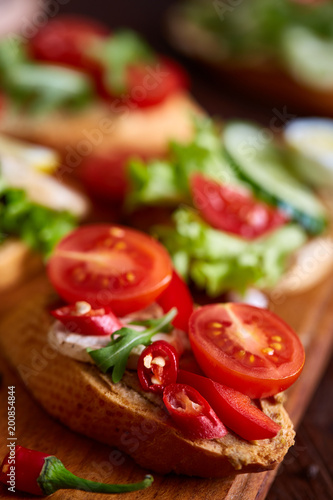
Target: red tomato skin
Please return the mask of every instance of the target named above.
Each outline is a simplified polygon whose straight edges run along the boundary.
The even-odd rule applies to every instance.
[[[51,311],[51,315],[61,322],[68,331],[83,335],[93,335],[100,336],[104,335],[109,336],[120,329],[124,326],[109,308],[105,308],[98,310],[91,310],[89,313],[80,315],[75,313],[76,307],[75,305],[69,305],[58,309]]]
[[[139,358],[137,369],[138,377],[142,388],[146,391],[162,394],[166,386],[177,381],[178,367],[179,363],[178,354],[175,348],[166,341],[160,340],[153,343],[144,349]],[[161,357],[165,360],[165,365],[161,367],[153,364],[151,369],[148,369],[145,365],[145,358],[150,355],[154,358]],[[153,376],[158,376],[161,381],[160,385],[151,381]]]
[[[214,228],[234,234],[248,240],[253,240],[283,225],[289,220],[286,214],[275,208],[261,201],[256,200],[250,191],[239,187],[220,184],[198,173],[191,176],[191,189],[194,202],[204,220]]]
[[[89,195],[98,200],[108,204],[113,204],[122,202],[127,194],[128,188],[127,163],[130,158],[137,158],[144,159],[144,155],[134,151],[122,150],[116,151],[112,150],[94,154],[83,159],[79,172],[80,179]]]
[[[127,76],[126,87],[124,91],[121,95],[115,95],[106,85],[103,69],[96,77],[96,84],[99,95],[104,99],[114,102],[120,102],[128,106],[131,110],[149,108],[160,104],[173,94],[187,89],[189,85],[188,81],[188,77],[184,70],[173,60],[163,57],[159,57],[155,62],[149,63],[140,63],[127,67]]]
[[[189,290],[186,284],[174,269],[173,271],[172,278],[169,285],[161,295],[157,298],[157,302],[166,314],[171,308],[176,307],[179,312],[173,321],[173,325],[177,328],[186,332],[188,332],[188,326],[189,320],[194,308],[193,300]]]
[[[290,387],[297,379],[301,373],[305,360],[304,348],[299,338],[287,324],[272,312],[245,304],[229,303],[209,305],[198,308],[192,315],[189,322],[189,337],[194,355],[200,367],[206,376],[219,383],[233,388],[253,399],[270,397]],[[237,315],[250,318],[255,314],[258,319],[258,323],[268,321],[273,329],[286,336],[289,358],[278,366],[268,366],[268,360],[265,367],[245,367],[239,360],[227,355],[219,348],[215,346],[200,333],[204,331],[204,324],[209,316],[209,322],[220,321],[231,321],[227,308]]]
[[[277,435],[281,428],[279,425],[266,415],[257,407],[251,403],[251,399],[247,396],[231,388],[218,383],[204,376],[202,376],[182,370],[179,370],[177,382],[189,385],[197,390],[207,401],[224,424],[244,439],[251,440],[270,439]]]
[[[49,279],[61,298],[70,304],[79,301],[86,301],[94,308],[109,307],[119,317],[144,308],[151,304],[168,285],[171,279],[172,271],[171,259],[163,246],[151,237],[140,232],[126,227],[104,224],[94,224],[80,227],[69,234],[56,246],[48,262],[47,271]],[[101,287],[98,271],[100,265],[95,266],[96,258],[100,260],[103,255],[107,258],[110,247],[104,248],[103,241],[110,239],[110,233],[115,230],[124,235],[124,241],[126,245],[131,245],[131,252],[122,250],[123,259],[132,261],[134,271],[140,270],[140,282],[129,283],[127,287],[115,282],[114,276],[109,270],[111,265],[117,269],[117,251],[113,261],[102,260],[101,264],[103,268],[105,278],[110,278],[110,282]],[[88,265],[92,266],[92,271],[87,271],[83,281],[74,279],[73,275],[76,264],[85,264],[86,252],[92,252],[93,259],[88,258]],[[72,251],[82,254],[79,260],[70,256]],[[142,266],[136,267],[139,262]]]
[[[197,390],[187,385],[175,383],[166,386],[163,393],[163,401],[172,419],[176,425],[182,432],[186,438],[193,440],[200,439],[211,439],[220,438],[226,435],[228,431],[205,399],[201,396]],[[187,399],[189,404],[184,408],[184,404],[183,394]],[[200,407],[194,408],[189,402],[193,402]]]
[[[86,54],[87,47],[96,40],[107,37],[111,32],[107,27],[100,23],[91,19],[78,16],[60,16],[51,20],[43,27],[39,31],[31,40],[29,46],[30,53],[34,59],[72,67],[93,73],[98,70],[97,66]]]
[[[128,69],[128,84],[130,101],[134,103],[140,108],[144,108],[154,106],[159,104],[172,94],[181,90],[188,88],[188,78],[184,70],[174,61],[164,57],[160,57],[157,63],[133,66]]]

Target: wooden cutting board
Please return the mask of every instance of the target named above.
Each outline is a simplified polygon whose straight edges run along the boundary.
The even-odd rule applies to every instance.
[[[112,483],[137,481],[144,477],[145,471],[139,467],[130,459],[118,454],[111,448],[74,433],[48,416],[30,396],[17,376],[14,369],[8,365],[4,359],[0,358],[2,376],[0,406],[0,458],[4,457],[7,452],[7,387],[14,385],[16,389],[16,431],[17,443],[30,448],[56,455],[73,473],[89,479]],[[293,421],[297,426],[318,384],[331,355],[333,346],[333,280],[328,279],[313,290],[302,295],[286,298],[282,298],[279,305],[272,304],[272,309],[290,324],[299,334],[305,346],[307,356],[304,370],[300,378],[288,392],[288,398],[286,406]],[[179,498],[191,500],[213,499],[220,500],[261,500],[265,497],[277,471],[264,473],[240,475],[233,478],[210,480],[171,475],[165,477],[154,474],[155,480],[152,487],[146,490],[120,495],[114,495],[113,498],[158,500]],[[34,284],[30,284],[27,289],[22,288],[2,298],[1,310],[19,306],[33,289]],[[107,496],[83,492],[62,490],[54,494],[53,499],[76,500],[88,499],[101,500]],[[14,498],[7,493],[6,487],[0,485],[0,498]],[[18,493],[17,498],[31,498],[30,496]],[[38,278],[34,285],[38,286]]]

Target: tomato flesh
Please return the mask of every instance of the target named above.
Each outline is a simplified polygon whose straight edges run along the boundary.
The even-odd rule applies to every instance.
[[[165,313],[166,313],[175,306],[179,312],[173,321],[174,326],[186,332],[188,331],[188,325],[189,319],[193,311],[193,300],[189,290],[186,284],[178,274],[174,270],[173,272],[171,282],[162,294],[158,297],[157,302],[162,308]]]
[[[301,372],[304,364],[305,358],[304,350],[299,338],[291,328],[272,312],[245,304],[233,303],[217,304],[201,307],[192,314],[189,324],[189,336],[194,354],[205,375],[220,383],[231,387],[247,395],[251,398],[259,398],[271,396],[286,389],[297,379]]]
[[[135,230],[120,226],[101,224],[84,226],[72,232],[58,244],[48,263],[48,275],[51,282],[61,297],[71,303],[79,301],[86,301],[95,309],[108,306],[119,316],[142,309],[154,301],[169,284],[172,274],[172,267],[170,257],[164,248],[154,239]]]
[[[223,185],[218,183],[199,174],[194,174],[191,178],[191,187],[193,200],[202,217],[214,228],[235,234],[245,239],[251,240],[261,236],[266,233],[281,226],[288,221],[288,217],[279,210],[255,199],[250,191],[239,187]]]
[[[67,65],[90,72],[94,70],[96,65],[86,56],[87,48],[91,44],[96,40],[108,36],[110,32],[106,26],[90,19],[76,16],[61,16],[50,21],[43,27],[38,32],[32,39],[30,43],[30,51],[33,58],[62,65]]]

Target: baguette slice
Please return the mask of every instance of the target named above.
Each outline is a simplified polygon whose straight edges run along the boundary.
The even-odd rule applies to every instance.
[[[277,111],[276,117],[281,121],[281,127],[288,121],[296,117],[293,113],[297,110],[309,113],[327,116],[333,116],[333,89],[318,89],[305,85],[298,81],[281,68],[277,67],[273,62],[262,59],[249,57],[240,62],[236,62],[225,57],[224,52],[215,36],[208,31],[188,20],[184,15],[181,8],[176,6],[171,9],[168,17],[167,28],[170,42],[179,50],[188,56],[199,61],[214,70],[215,74],[219,74],[222,81],[228,82],[234,88],[246,95],[254,97],[259,101],[269,103],[275,106],[273,111]],[[281,110],[277,109],[277,105],[282,107]]]
[[[3,111],[0,124],[0,131],[14,137],[51,147],[61,152],[68,167],[78,166],[80,158],[87,156],[98,150],[125,149],[132,151],[136,150],[153,154],[160,154],[165,151],[171,139],[186,140],[191,136],[193,128],[193,115],[199,112],[199,107],[186,92],[178,92],[171,95],[159,105],[144,109],[132,109],[124,104],[112,108],[105,103],[95,103],[83,110],[74,112],[56,111],[47,115],[33,115],[25,113],[16,113],[9,109]]]
[[[262,410],[282,426],[280,433],[273,439],[254,442],[248,442],[239,438],[231,432],[221,439],[192,441],[184,438],[181,432],[176,429],[163,407],[161,397],[141,391],[135,372],[127,372],[120,383],[113,384],[109,376],[101,373],[96,367],[73,360],[58,353],[47,341],[47,333],[52,320],[46,309],[55,298],[44,276],[33,286],[28,286],[24,292],[25,300],[21,300],[20,309],[16,308],[9,313],[0,326],[0,342],[7,358],[18,371],[31,393],[50,414],[75,431],[110,445],[114,445],[132,457],[141,466],[163,474],[172,472],[203,477],[223,477],[239,473],[256,472],[273,469],[282,459],[293,442],[294,432],[292,424],[279,398],[261,401]]]

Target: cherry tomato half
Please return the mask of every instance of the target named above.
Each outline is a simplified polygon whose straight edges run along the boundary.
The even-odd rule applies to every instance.
[[[195,205],[206,222],[214,228],[235,234],[249,240],[256,238],[286,223],[288,219],[286,215],[277,209],[261,201],[256,200],[250,191],[240,187],[222,185],[199,174],[194,174],[191,178],[191,187],[193,200]]]
[[[142,309],[154,301],[159,294],[168,286],[172,275],[172,267],[170,257],[164,248],[154,239],[135,230],[119,226],[102,224],[83,226],[67,235],[56,247],[47,265],[49,279],[61,297],[69,302],[86,301],[96,309],[108,306],[119,316]]]
[[[161,295],[157,298],[157,302],[162,308],[165,313],[169,311],[172,307],[177,307],[178,313],[172,323],[175,327],[187,332],[189,319],[193,311],[193,300],[189,290],[186,284],[174,270],[173,272],[171,282]]]
[[[96,83],[97,89],[101,97],[108,100],[120,99],[126,105],[131,109],[141,108],[145,108],[159,104],[172,94],[188,87],[188,78],[185,72],[176,62],[164,57],[159,57],[155,62],[147,63],[138,62],[127,67],[126,76],[125,89],[120,96],[113,93],[112,89],[108,87],[103,71],[96,75]]]
[[[43,27],[39,31],[31,40],[30,45],[30,50],[32,55],[35,59],[52,62],[57,64],[66,65],[85,70],[90,72],[95,65],[86,56],[87,47],[97,39],[107,37],[110,33],[109,29],[96,21],[82,17],[74,16],[60,16],[51,20]]]
[[[93,309],[91,307],[87,302],[79,301],[74,304],[62,307],[51,311],[52,316],[54,317],[62,323],[68,331],[83,335],[95,335],[100,336],[105,335],[109,336],[120,329],[124,326],[109,308]]]
[[[189,336],[194,354],[201,368],[206,375],[217,382],[231,387],[253,398],[268,397],[286,389],[297,379],[301,372],[304,364],[305,358],[304,350],[299,338],[289,326],[272,312],[245,304],[235,303],[209,305],[199,308],[192,314],[189,324]]]

